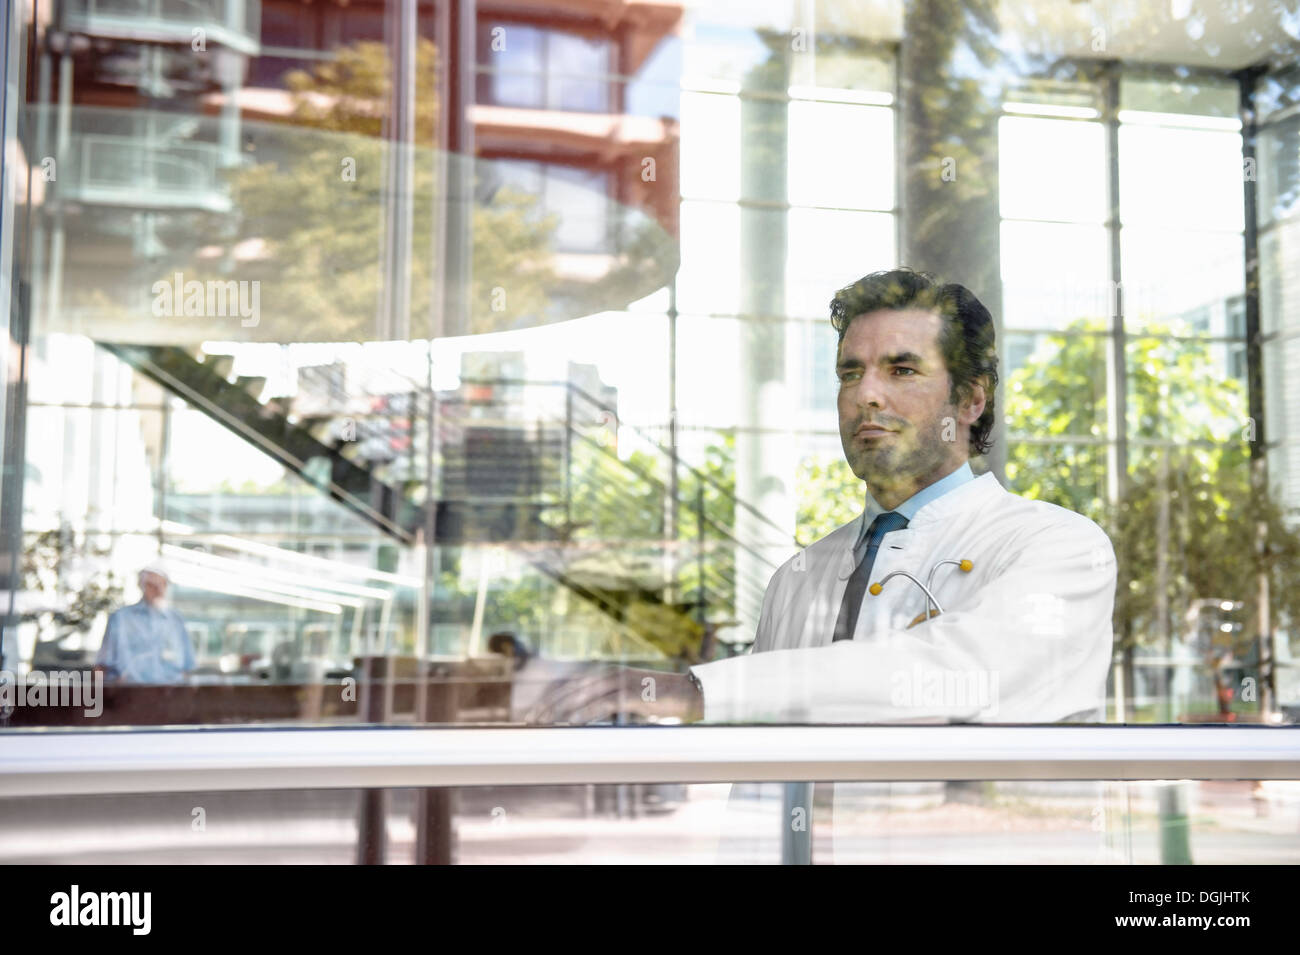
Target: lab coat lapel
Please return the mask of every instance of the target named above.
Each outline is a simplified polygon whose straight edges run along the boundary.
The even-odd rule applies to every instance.
[[[813,647],[826,645],[832,642],[835,624],[843,597],[855,566],[853,550],[861,525],[861,516],[836,529],[823,541],[828,546],[824,565],[810,568],[817,575],[813,586],[802,589],[795,612],[801,615],[793,619],[802,620],[797,647]]]
[[[1006,493],[993,475],[986,473],[927,504],[918,511],[907,527],[885,536],[871,571],[871,582],[880,582],[892,571],[905,571],[925,584],[936,561],[948,558],[975,557],[969,544],[960,548],[957,543],[962,531],[992,503],[995,496]],[[853,639],[869,639],[869,635],[888,629],[903,629],[926,610],[927,603],[923,590],[904,578],[896,578],[887,585],[880,595],[866,594]],[[978,562],[982,569],[988,565],[982,558]]]

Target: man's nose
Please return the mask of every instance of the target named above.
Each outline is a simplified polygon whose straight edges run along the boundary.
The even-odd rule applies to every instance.
[[[860,407],[873,407],[880,408],[884,406],[885,398],[882,378],[877,372],[868,371],[863,373],[857,385],[854,397],[855,404]]]

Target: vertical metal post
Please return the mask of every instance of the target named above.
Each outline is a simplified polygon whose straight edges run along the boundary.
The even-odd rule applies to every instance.
[[[447,23],[448,40],[443,58],[448,59],[446,107],[446,138],[445,228],[442,249],[444,284],[443,335],[464,335],[472,332],[471,286],[473,267],[472,219],[475,169],[473,128],[467,113],[475,98],[476,24],[476,0],[449,0]]]
[[[387,792],[382,789],[366,789],[361,792],[359,806],[357,853],[357,865],[384,865],[386,854],[386,826]],[[364,653],[362,657],[362,694],[360,703],[363,721],[376,725],[383,722],[384,698],[376,680],[381,675],[375,671],[382,667],[386,671],[391,667],[392,659]]]
[[[1189,865],[1193,863],[1190,844],[1190,826],[1187,807],[1188,783],[1181,781],[1175,781],[1160,785],[1157,791],[1157,800],[1159,812],[1159,823],[1160,861],[1162,865]]]
[[[0,626],[0,669],[15,669],[14,663],[4,656],[5,641],[16,628],[15,600],[22,583],[22,530],[26,410],[25,405],[26,361],[30,316],[20,256],[15,253],[16,240],[13,194],[8,185],[19,182],[9,165],[18,154],[18,119],[21,111],[25,71],[22,67],[24,33],[20,24],[22,5],[9,0],[2,5],[4,20],[0,27],[0,130],[4,148],[0,148],[0,206],[0,340],[8,344],[0,361],[0,478],[0,576],[8,593]],[[30,190],[27,201],[29,226],[32,218]],[[43,75],[48,93],[48,67]],[[42,157],[27,157],[39,164]]]
[[[705,538],[706,534],[704,510],[704,496],[703,481],[699,480],[697,484],[696,504],[697,520],[697,557],[698,591],[698,620],[703,625],[706,621],[707,598],[705,584]]]
[[[1155,598],[1157,621],[1157,636],[1163,649],[1167,661],[1173,660],[1173,636],[1169,621],[1169,601],[1168,596],[1169,574],[1170,520],[1169,493],[1169,448],[1163,445],[1159,450],[1158,478],[1159,500],[1157,507],[1156,591]],[[1166,692],[1167,722],[1173,722],[1177,719],[1174,696],[1175,666],[1170,661],[1166,665]]]
[[[1102,77],[1103,95],[1103,117],[1106,139],[1107,185],[1107,228],[1110,255],[1111,307],[1110,347],[1107,352],[1107,499],[1110,513],[1117,518],[1127,491],[1128,454],[1127,439],[1127,397],[1126,326],[1124,314],[1119,149],[1119,130],[1120,80],[1118,64],[1111,61]],[[1123,687],[1123,695],[1116,698],[1117,719],[1124,723],[1130,714],[1130,702],[1134,690],[1131,624],[1126,622],[1121,638],[1122,656],[1122,679],[1116,682]],[[1121,562],[1119,586],[1124,587],[1125,573]]]
[[[390,5],[385,17],[385,39],[393,72],[391,113],[385,118],[387,157],[383,206],[382,265],[384,277],[379,297],[376,334],[378,339],[403,340],[410,338],[411,277],[413,220],[413,181],[415,122],[415,80],[418,32],[417,5],[409,0]]]
[[[813,784],[809,782],[790,782],[783,784],[782,813],[779,823],[781,827],[781,864],[786,865],[810,865],[812,861],[812,802]]]
[[[165,541],[164,523],[167,519],[167,509],[168,505],[167,486],[170,450],[170,429],[172,421],[172,407],[168,393],[164,391],[162,397],[160,436],[160,449],[157,479],[158,485],[158,532],[159,554]]]
[[[453,822],[457,800],[457,789],[445,787],[430,787],[419,790],[415,810],[417,834],[414,860],[416,864],[433,865],[448,865],[453,862],[455,837]],[[421,682],[435,682],[434,690],[427,695],[427,708],[418,715],[427,723],[454,723],[458,709],[457,686],[454,677],[443,673],[434,673],[432,667],[428,673],[421,672]]]
[[[1124,498],[1127,485],[1128,456],[1127,439],[1127,384],[1125,306],[1123,288],[1119,150],[1119,73],[1117,64],[1111,62],[1103,79],[1104,97],[1104,122],[1106,133],[1107,188],[1108,210],[1106,226],[1108,235],[1112,290],[1111,343],[1108,365],[1108,464],[1107,475],[1109,504],[1116,509]]]
[[[564,526],[567,534],[571,533],[572,525],[571,495],[572,491],[572,479],[571,468],[572,464],[573,407],[573,381],[565,381],[565,429],[564,452],[564,482],[563,486],[564,508]]]
[[[674,603],[678,600],[679,578],[679,546],[678,507],[679,489],[677,399],[676,379],[677,375],[677,330],[676,275],[674,274],[668,284],[669,301],[667,313],[668,337],[668,410],[669,467],[667,528],[664,537],[670,550],[667,602]]]
[[[1250,446],[1251,488],[1258,504],[1265,504],[1270,493],[1264,411],[1264,403],[1257,184],[1255,175],[1244,175],[1244,290],[1248,409],[1252,431]],[[1271,624],[1270,585],[1267,563],[1268,523],[1261,519],[1255,527],[1257,570],[1257,619],[1256,623],[1260,714],[1267,717],[1276,711],[1275,635]],[[1257,171],[1257,151],[1258,123],[1254,89],[1263,69],[1253,68],[1238,73],[1240,114],[1242,125],[1243,170]]]

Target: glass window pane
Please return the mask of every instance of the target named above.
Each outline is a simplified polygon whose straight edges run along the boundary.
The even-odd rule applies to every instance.
[[[1081,319],[1109,318],[1113,311],[1113,287],[1109,279],[1108,235],[1104,228],[1097,226],[1005,221],[1001,224],[1001,245],[1000,256],[1003,285],[1003,322],[1009,328],[1064,328]]]
[[[1121,109],[1166,114],[1183,114],[1193,117],[1214,117],[1228,119],[1238,119],[1239,93],[1235,83],[1220,80],[1185,77],[1126,75],[1120,80],[1120,105]]]
[[[542,105],[545,91],[542,79],[544,72],[544,34],[540,30],[526,25],[501,22],[492,22],[479,26],[479,61],[484,73],[480,78],[479,87],[480,97],[483,101],[497,105],[520,107],[538,107]]]
[[[1128,360],[1128,409],[1130,437],[1136,440],[1183,442],[1240,440],[1247,426],[1248,407],[1246,382],[1236,361],[1237,345],[1193,339],[1133,337],[1126,343]]]
[[[894,221],[893,216],[877,213],[795,208],[789,214],[789,248],[786,275],[786,309],[792,316],[827,316],[830,299],[834,291],[871,272],[892,267],[896,260]]]
[[[684,311],[731,315],[739,311],[741,267],[740,254],[740,209],[735,205],[719,203],[682,201],[681,210],[682,234],[682,264],[677,280],[678,306]]]
[[[796,57],[792,65],[791,78],[792,95],[796,90],[801,95],[812,95],[831,100],[858,101],[864,93],[874,93],[891,98],[895,89],[895,65],[893,60],[867,50],[835,50],[831,43],[842,44],[848,42],[844,36],[823,36],[814,56]]]
[[[712,94],[683,92],[681,98],[681,191],[684,198],[738,199],[740,195],[740,101],[735,97]]]
[[[1261,130],[1257,142],[1259,219],[1261,227],[1295,217],[1300,211],[1300,115],[1268,124]]]
[[[894,197],[894,113],[890,109],[846,104],[797,101],[789,103],[788,195],[791,204],[886,210],[892,208]]]
[[[1244,192],[1240,133],[1220,130],[1190,129],[1123,123],[1119,135],[1121,220],[1127,225],[1139,225],[1153,228],[1240,231],[1243,227]]]
[[[105,34],[105,1],[67,0],[60,33],[29,11],[13,41],[31,60],[5,165],[27,179],[7,194],[18,271],[12,326],[31,334],[8,390],[3,498],[0,538],[51,552],[52,581],[12,587],[16,601],[85,597],[77,637],[90,649],[148,560],[174,563],[170,598],[198,665],[144,721],[560,719],[544,696],[589,661],[643,661],[664,674],[752,647],[775,568],[855,515],[865,497],[839,439],[830,295],[858,277],[908,261],[991,296],[1006,373],[1007,471],[996,453],[974,464],[1024,492],[1094,517],[1132,566],[1171,568],[1168,591],[1134,577],[1169,608],[1120,603],[1116,632],[1141,634],[1136,717],[1260,717],[1259,709],[1221,710],[1212,665],[1178,663],[1192,678],[1162,673],[1156,641],[1220,585],[1177,563],[1191,530],[1163,520],[1154,472],[1167,465],[1198,494],[1198,547],[1237,525],[1203,478],[1202,452],[1224,458],[1225,487],[1238,487],[1246,372],[1238,75],[1258,65],[1261,308],[1271,479],[1296,511],[1294,309],[1294,29],[1276,5],[1256,5],[1239,27],[1158,12],[1098,25],[1089,4],[1065,4],[1058,16],[1002,9],[996,23],[964,16],[959,4],[590,4],[562,15],[539,4],[482,6],[470,52],[432,41],[445,5],[422,3],[412,48],[392,33],[397,4],[168,3],[137,37],[125,15]],[[1128,526],[1101,502],[1118,487],[1106,419],[1113,290],[1102,95],[1113,76],[1121,82],[1124,313],[1129,323],[1127,452],[1142,511]],[[1280,559],[1270,618],[1287,647],[1300,612],[1288,589],[1296,568]],[[1104,619],[1090,629],[1098,687],[1115,651]],[[40,84],[39,60],[64,57],[76,83]],[[210,56],[193,56],[190,27],[217,15]],[[903,588],[890,626],[912,625],[917,591]],[[36,620],[23,619],[21,665],[33,663]],[[95,582],[104,566],[129,583],[121,594]],[[1174,462],[1152,454],[1172,441],[1189,455]],[[1278,529],[1278,555],[1300,553]],[[942,598],[969,597],[943,577]],[[342,699],[351,677],[363,699]]]
[[[1035,439],[1106,438],[1106,372],[1109,337],[1095,332],[1106,328],[1099,322],[1079,322],[1064,334],[1029,334],[1012,332],[1005,335],[1000,346],[1006,394],[1005,418],[1010,442],[1022,436]],[[1093,334],[1083,332],[1091,327]]]
[[[30,407],[25,466],[24,513],[30,527],[56,528],[63,524],[91,533],[147,532],[156,527],[160,502],[160,463],[163,446],[163,411],[130,407],[111,409],[66,406]]]
[[[1124,297],[1126,323],[1135,329],[1159,324],[1214,335],[1240,334],[1232,328],[1228,303],[1244,293],[1244,263],[1243,240],[1240,235],[1132,227],[1122,230],[1121,239]]]
[[[548,106],[553,109],[595,112],[602,112],[608,109],[611,84],[610,73],[610,46],[606,39],[551,31],[547,36]]]
[[[1011,442],[1008,448],[1007,477],[1009,490],[1029,498],[1055,504],[1098,521],[1105,520],[1107,504],[1107,454],[1105,444],[1082,444],[1030,441]]]
[[[721,428],[738,421],[740,393],[739,383],[719,363],[719,356],[739,356],[743,320],[731,318],[717,318],[683,314],[677,321],[677,388],[680,424],[686,428]]]
[[[1012,218],[1101,223],[1106,217],[1106,173],[1104,128],[1097,123],[1022,117],[1003,117],[999,122],[999,193],[1002,216]]]
[[[685,23],[688,39],[684,54],[682,85],[687,88],[735,90],[742,83],[746,88],[785,92],[785,71],[783,57],[773,51],[756,30],[726,23],[710,22],[715,18],[706,12],[693,12]]]
[[[546,177],[546,198],[544,206],[546,212],[557,217],[559,222],[555,235],[556,249],[564,251],[606,251],[610,227],[607,174],[585,169],[553,165],[545,167]]]

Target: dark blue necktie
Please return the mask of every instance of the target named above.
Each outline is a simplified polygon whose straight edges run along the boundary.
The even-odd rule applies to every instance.
[[[899,513],[890,511],[879,515],[873,520],[867,535],[867,545],[862,559],[849,579],[839,611],[834,632],[833,641],[852,639],[874,561],[882,540],[886,533],[906,527],[909,521]]]

